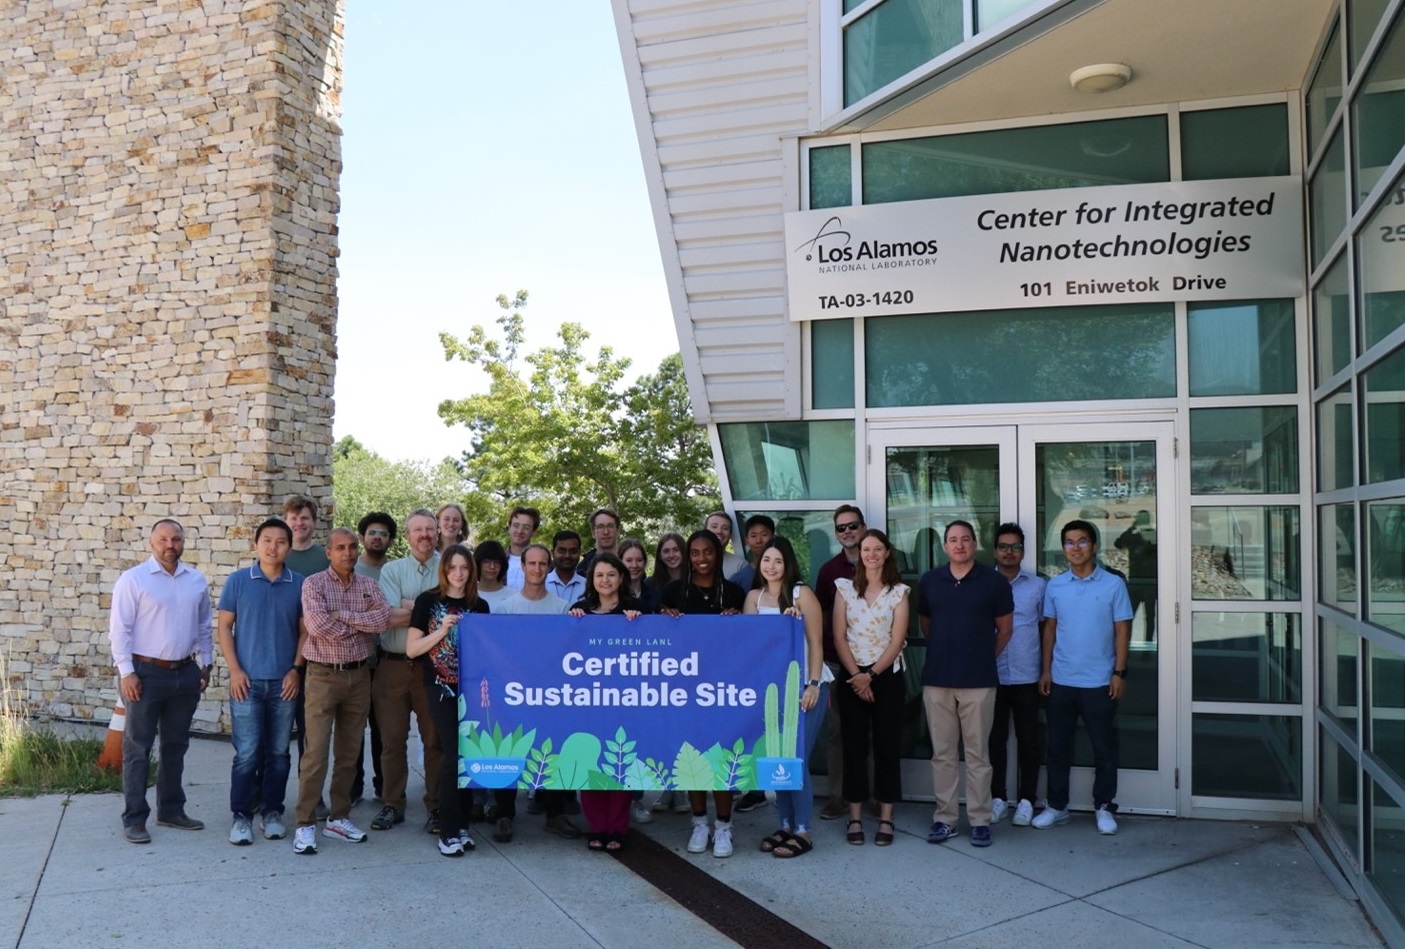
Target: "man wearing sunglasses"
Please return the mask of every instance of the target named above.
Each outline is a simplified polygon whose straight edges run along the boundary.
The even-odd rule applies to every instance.
[[[1012,639],[996,659],[999,679],[989,740],[992,794],[992,822],[999,822],[1013,809],[1012,825],[1029,826],[1034,815],[1032,802],[1036,800],[1040,765],[1036,731],[1039,699],[1038,683],[1042,668],[1040,629],[1045,580],[1022,566],[1026,535],[1017,523],[1005,523],[996,528],[994,565],[1010,584],[1014,600]],[[1007,743],[1013,717],[1017,752],[1016,797],[1009,798]],[[1012,808],[1006,801],[1017,802]]]
[[[1117,704],[1125,692],[1132,608],[1125,581],[1097,563],[1099,541],[1096,527],[1085,520],[1071,520],[1062,527],[1061,542],[1069,570],[1049,580],[1045,591],[1042,666],[1039,690],[1048,700],[1047,806],[1031,823],[1040,830],[1069,821],[1069,783],[1075,728],[1080,716],[1088,733],[1094,759],[1093,802],[1098,833],[1116,834],[1118,747],[1115,723]]]
[[[832,619],[837,579],[854,579],[859,556],[859,546],[866,527],[861,510],[857,506],[845,504],[836,509],[833,517],[835,536],[841,547],[840,552],[820,567],[816,578],[815,591],[823,612],[823,640],[825,661],[836,675],[843,671],[834,645]],[[847,804],[842,800],[840,776],[843,772],[842,748],[837,703],[830,703],[826,716],[828,732],[827,751],[827,773],[830,777],[830,799],[821,810],[820,817],[825,820],[834,820],[847,813]]]

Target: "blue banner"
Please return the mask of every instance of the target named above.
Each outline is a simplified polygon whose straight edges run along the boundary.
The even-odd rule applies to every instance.
[[[804,648],[803,621],[782,615],[639,617],[631,622],[622,616],[491,616],[467,614],[459,622],[460,691],[459,786],[464,787],[547,789],[712,790],[799,790],[803,781],[803,718],[800,709]]]

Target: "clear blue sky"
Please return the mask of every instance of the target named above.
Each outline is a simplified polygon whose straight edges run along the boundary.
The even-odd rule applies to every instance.
[[[468,442],[463,428],[446,428],[435,413],[439,401],[486,389],[486,380],[463,363],[445,363],[437,338],[441,330],[463,336],[474,323],[490,325],[497,315],[496,295],[527,288],[529,349],[548,342],[560,322],[580,322],[591,334],[590,346],[607,345],[634,359],[633,373],[651,371],[677,347],[611,10],[604,0],[506,4],[437,0],[407,4],[378,0],[347,0],[340,231],[338,350],[334,436],[352,435],[387,458],[436,459],[463,451]]]

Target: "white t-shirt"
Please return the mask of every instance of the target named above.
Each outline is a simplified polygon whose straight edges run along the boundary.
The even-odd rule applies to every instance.
[[[570,604],[548,591],[541,600],[529,600],[519,592],[512,592],[499,603],[490,605],[493,613],[503,615],[561,615],[569,610]]]

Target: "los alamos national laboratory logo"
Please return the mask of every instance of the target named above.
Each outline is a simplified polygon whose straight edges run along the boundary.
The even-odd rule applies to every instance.
[[[806,262],[818,262],[818,273],[836,273],[927,266],[934,264],[939,245],[934,237],[916,240],[890,242],[862,239],[855,244],[852,233],[845,229],[841,218],[835,214],[825,221],[813,238],[796,247],[794,253],[804,253]]]

